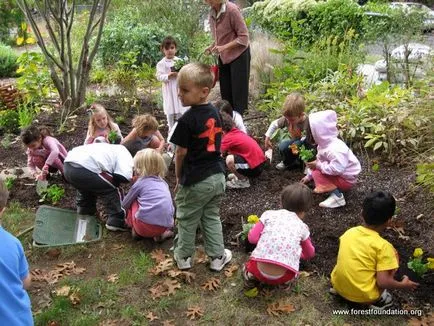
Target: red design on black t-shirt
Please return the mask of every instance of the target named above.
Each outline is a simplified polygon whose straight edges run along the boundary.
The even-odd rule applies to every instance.
[[[211,118],[206,121],[205,125],[208,129],[197,136],[200,138],[208,138],[207,149],[208,152],[214,152],[216,151],[215,142],[215,138],[216,134],[223,132],[221,127],[216,127],[216,120],[213,118]]]

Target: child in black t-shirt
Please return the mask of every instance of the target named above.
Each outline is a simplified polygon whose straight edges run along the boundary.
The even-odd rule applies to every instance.
[[[177,181],[175,189],[176,193],[175,202],[177,207],[178,235],[178,240],[175,246],[174,257],[177,263],[178,268],[182,270],[191,268],[195,249],[195,236],[199,223],[203,232],[205,251],[211,259],[210,270],[221,271],[226,264],[232,259],[232,252],[224,247],[222,229],[219,213],[219,208],[222,196],[225,190],[224,164],[220,155],[220,149],[222,134],[221,122],[217,109],[206,101],[213,84],[213,76],[208,65],[192,63],[183,67],[178,74],[178,81],[179,97],[183,106],[192,106],[179,120],[169,142],[176,144],[175,160],[176,177]]]

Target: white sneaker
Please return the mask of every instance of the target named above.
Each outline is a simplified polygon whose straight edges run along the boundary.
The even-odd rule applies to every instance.
[[[234,180],[227,181],[226,184],[228,188],[232,189],[236,189],[249,188],[250,186],[250,184],[249,179],[232,179]]]
[[[227,178],[229,181],[234,180],[238,180],[238,177],[233,173],[229,173],[231,174],[228,174]]]
[[[339,198],[336,194],[332,193],[328,198],[319,204],[320,207],[327,208],[334,208],[341,207],[346,205],[345,199],[343,195],[343,193]]]
[[[393,299],[391,294],[386,290],[384,290],[381,295],[378,301],[374,303],[369,306],[370,309],[380,310],[384,310],[387,308],[391,307],[393,304]]]
[[[224,266],[230,262],[232,258],[232,254],[230,250],[229,249],[225,249],[224,251],[224,255],[218,258],[215,258],[211,260],[210,267],[211,270],[219,272],[220,271],[224,268]]]
[[[276,165],[276,169],[281,171],[286,169],[286,166],[282,160],[281,162],[280,162]]]
[[[191,257],[190,257],[179,259],[175,257],[174,257],[177,264],[178,269],[182,270],[186,270],[191,268],[192,267],[191,262]]]

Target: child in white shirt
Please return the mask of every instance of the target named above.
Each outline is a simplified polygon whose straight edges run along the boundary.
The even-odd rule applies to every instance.
[[[220,112],[224,112],[229,115],[232,119],[234,123],[236,128],[243,132],[247,134],[247,130],[244,124],[242,116],[236,111],[234,111],[231,105],[228,101],[224,100],[219,100],[214,103],[214,105]]]

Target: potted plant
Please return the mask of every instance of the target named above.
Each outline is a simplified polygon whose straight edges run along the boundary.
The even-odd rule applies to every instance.
[[[297,155],[298,153],[299,158],[304,162],[311,162],[315,160],[316,158],[316,156],[314,152],[314,149],[308,149],[303,145],[299,147],[298,148],[297,144],[294,143],[290,145],[291,152],[295,155]]]
[[[174,64],[171,68],[171,71],[174,72],[179,72],[182,67],[188,63],[188,57],[185,56],[184,58],[179,58],[175,60]]]
[[[120,138],[116,131],[115,130],[111,130],[108,135],[108,137],[107,137],[110,144],[116,144],[120,143]]]

